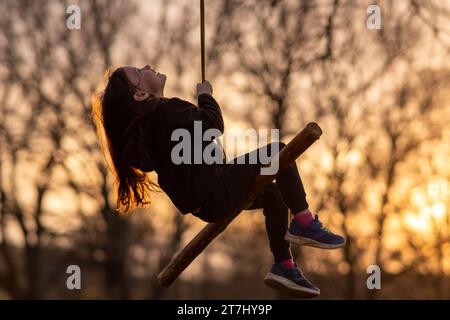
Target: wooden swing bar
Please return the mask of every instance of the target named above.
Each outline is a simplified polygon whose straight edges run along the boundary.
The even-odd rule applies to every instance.
[[[241,211],[249,207],[263,187],[274,180],[278,174],[272,175],[259,175],[255,180],[244,202],[238,210],[230,215],[230,217],[219,223],[208,223],[180,252],[175,255],[167,266],[162,270],[158,276],[158,280],[162,286],[167,287],[171,285],[177,278],[204,249],[216,238]],[[290,165],[317,140],[321,137],[322,131],[320,127],[315,123],[310,123],[299,133],[273,158],[271,163],[278,160],[279,169],[277,173],[286,168]]]

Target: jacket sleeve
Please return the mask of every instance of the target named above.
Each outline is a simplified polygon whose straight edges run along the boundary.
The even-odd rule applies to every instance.
[[[198,107],[189,102],[176,98],[176,106],[174,106],[172,112],[174,112],[175,120],[178,127],[191,127],[195,121],[202,121],[202,130],[213,129],[218,129],[223,135],[224,127],[224,123],[220,107],[212,96],[208,94],[202,94],[198,96]]]
[[[223,134],[224,128],[224,123],[220,107],[212,95],[206,94],[202,94],[198,96],[198,104],[199,110],[206,112],[208,117],[211,128],[215,128],[220,130]]]

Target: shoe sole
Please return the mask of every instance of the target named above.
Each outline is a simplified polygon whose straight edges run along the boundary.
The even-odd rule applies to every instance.
[[[271,288],[288,294],[296,298],[303,299],[313,298],[320,295],[320,290],[316,290],[304,287],[301,286],[281,276],[272,273],[268,273],[264,279],[264,283]]]
[[[345,246],[346,242],[346,241],[340,244],[327,244],[323,243],[310,239],[299,236],[296,236],[287,231],[285,236],[285,240],[296,244],[305,246],[309,246],[317,248],[325,249],[329,250],[341,248]]]

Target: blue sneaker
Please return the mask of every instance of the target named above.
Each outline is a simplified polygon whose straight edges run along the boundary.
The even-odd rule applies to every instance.
[[[317,214],[314,219],[310,224],[306,226],[302,225],[294,219],[292,221],[288,231],[287,231],[285,236],[285,240],[296,244],[308,246],[325,249],[336,249],[345,246],[346,240],[342,237],[333,233],[324,227],[320,221]]]
[[[267,274],[264,279],[265,284],[274,289],[279,290],[288,294],[294,297],[302,299],[316,297],[320,295],[320,289],[310,282],[303,274],[300,268],[295,263],[295,267],[288,269],[283,268],[280,263],[274,263],[271,269]]]

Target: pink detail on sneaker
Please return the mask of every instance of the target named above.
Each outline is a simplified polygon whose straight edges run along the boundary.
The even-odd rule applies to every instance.
[[[302,225],[309,225],[313,218],[311,211],[309,209],[305,209],[307,210],[301,212],[294,215],[294,219]]]
[[[292,258],[291,258],[289,259],[288,259],[281,261],[281,266],[286,269],[290,269],[294,267],[294,262]]]

